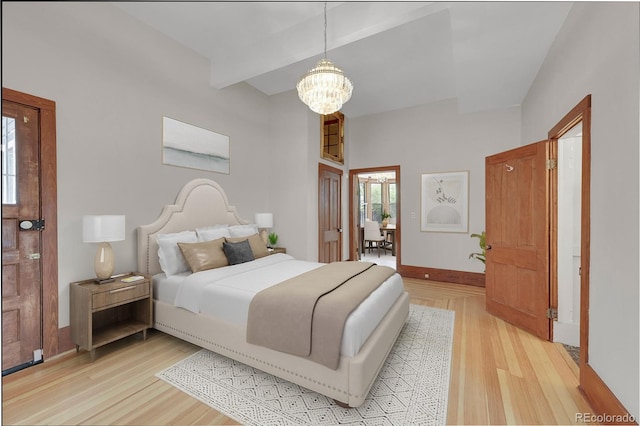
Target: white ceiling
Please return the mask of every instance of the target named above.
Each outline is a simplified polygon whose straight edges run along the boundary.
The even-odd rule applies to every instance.
[[[346,116],[355,117],[457,97],[461,113],[519,105],[528,91],[557,33],[571,8],[572,2],[518,2],[336,2],[327,4],[327,57],[344,70],[355,86],[352,98],[341,110]],[[232,2],[115,2],[116,6],[209,59],[211,64],[210,85],[219,89],[244,81],[268,95],[294,90],[298,79],[324,55],[324,4],[320,2]]]

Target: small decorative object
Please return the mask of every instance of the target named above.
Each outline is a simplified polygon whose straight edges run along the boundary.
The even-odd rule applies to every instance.
[[[278,235],[274,232],[272,232],[268,234],[269,245],[271,248],[275,248],[277,244],[278,239]]]
[[[384,211],[383,212],[381,216],[382,218],[382,225],[383,227],[387,227],[389,220],[390,217],[391,219],[391,215],[388,212]]]
[[[468,228],[468,171],[422,174],[421,205],[421,231],[440,232],[457,232],[466,233]]]
[[[483,230],[481,234],[471,234],[470,237],[479,239],[479,246],[482,252],[478,253],[472,253],[469,255],[469,259],[476,259],[482,262],[483,264],[486,263],[486,234]]]
[[[125,215],[88,215],[83,217],[83,242],[100,243],[94,261],[94,267],[97,279],[95,281],[99,283],[113,282],[115,280],[111,277],[115,267],[115,262],[110,242],[125,240]]]

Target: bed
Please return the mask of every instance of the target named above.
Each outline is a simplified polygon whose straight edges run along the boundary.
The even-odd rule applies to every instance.
[[[193,273],[189,271],[166,275],[160,265],[158,236],[175,235],[187,231],[228,227],[235,229],[252,226],[249,222],[239,217],[234,207],[229,205],[225,192],[216,182],[206,179],[196,179],[187,183],[178,193],[175,204],[165,206],[154,223],[138,227],[138,271],[153,276],[154,296],[154,328],[158,330],[231,358],[327,396],[343,406],[356,407],[362,404],[403,326],[409,311],[409,296],[404,290],[401,277],[394,273],[375,290],[347,317],[336,368],[331,368],[308,357],[300,356],[247,342],[247,309],[253,297],[274,282],[294,273],[312,272],[322,264],[297,260],[287,254],[272,254],[245,263]],[[198,280],[215,280],[215,285],[208,285],[204,291],[211,294],[187,298],[179,297],[189,283],[199,289]],[[267,277],[266,283],[255,284],[255,276]]]

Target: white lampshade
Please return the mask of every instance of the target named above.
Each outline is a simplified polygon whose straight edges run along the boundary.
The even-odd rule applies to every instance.
[[[83,242],[108,242],[125,240],[125,215],[87,215],[83,217]]]
[[[272,228],[273,226],[273,214],[271,213],[256,213],[255,216],[255,222],[259,229],[260,228]]]

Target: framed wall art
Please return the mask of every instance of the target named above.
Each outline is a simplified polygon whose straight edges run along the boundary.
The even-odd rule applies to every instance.
[[[432,173],[422,174],[421,197],[421,231],[428,232],[457,232],[464,233],[468,232],[468,183],[469,171],[459,171],[456,172]]]
[[[230,170],[229,137],[167,117],[163,117],[163,164],[199,169],[220,173],[229,174]]]

